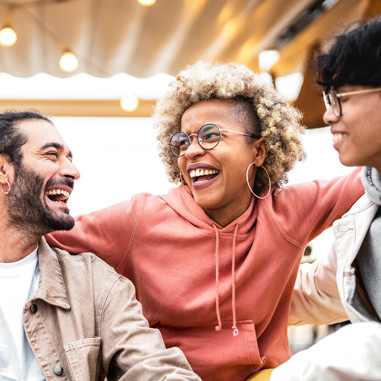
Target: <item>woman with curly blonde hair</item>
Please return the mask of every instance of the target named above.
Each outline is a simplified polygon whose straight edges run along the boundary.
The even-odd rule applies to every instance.
[[[72,232],[56,232],[48,238],[49,242],[73,252],[92,251],[134,282],[137,294],[150,325],[159,329],[168,347],[178,346],[183,350],[196,373],[204,380],[244,380],[250,377],[268,377],[266,369],[275,367],[290,358],[287,334],[287,320],[297,271],[304,249],[310,241],[345,213],[363,192],[358,171],[344,177],[329,181],[319,181],[283,187],[287,182],[287,173],[302,156],[300,136],[303,130],[300,114],[279,96],[272,86],[264,84],[258,76],[243,65],[205,62],[201,61],[181,72],[170,86],[168,93],[158,102],[154,115],[155,125],[159,130],[160,155],[165,165],[170,181],[182,184],[165,195],[140,194],[125,202],[78,218]]]
[[[172,154],[168,143],[172,135],[180,130],[182,116],[189,107],[199,102],[212,99],[231,100],[241,100],[241,107],[235,112],[242,117],[246,116],[253,119],[253,123],[245,123],[245,133],[258,134],[265,139],[267,155],[264,165],[265,169],[259,168],[254,186],[254,190],[260,191],[269,187],[269,181],[274,185],[281,186],[287,183],[287,173],[293,168],[296,161],[302,159],[302,150],[300,136],[304,129],[301,123],[301,114],[280,97],[271,85],[265,85],[260,76],[256,75],[245,66],[234,64],[216,64],[200,61],[179,74],[167,95],[158,102],[154,115],[155,125],[160,131],[158,138],[160,146],[160,155],[165,165],[170,181],[176,183],[180,181],[180,172],[177,162],[177,157]]]

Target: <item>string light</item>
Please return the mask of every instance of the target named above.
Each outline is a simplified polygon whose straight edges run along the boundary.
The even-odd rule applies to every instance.
[[[17,35],[15,31],[10,27],[4,27],[0,32],[0,44],[5,47],[9,47],[14,45],[17,41]]]
[[[3,27],[0,32],[0,45],[7,47],[13,46],[17,41],[17,35],[16,33],[11,26],[12,22],[14,7],[10,6],[5,14],[3,22]]]
[[[151,6],[155,4],[156,2],[156,0],[137,0],[139,4],[140,4],[144,6]]]
[[[276,50],[267,50],[259,53],[259,66],[260,70],[267,72],[268,72],[273,65],[279,60],[280,56],[279,52]]]
[[[67,72],[71,72],[75,71],[78,67],[78,60],[74,54],[70,51],[66,50],[62,55],[59,61],[59,65],[62,71]]]
[[[131,112],[135,110],[136,110],[139,105],[139,101],[136,95],[132,93],[129,93],[127,94],[121,98],[120,103],[121,107],[126,111]]]

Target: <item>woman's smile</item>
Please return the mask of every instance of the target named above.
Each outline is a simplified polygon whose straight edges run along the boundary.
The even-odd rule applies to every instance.
[[[187,167],[187,171],[192,184],[192,189],[202,189],[214,183],[221,171],[210,165],[202,163],[198,163],[196,164],[192,164]]]

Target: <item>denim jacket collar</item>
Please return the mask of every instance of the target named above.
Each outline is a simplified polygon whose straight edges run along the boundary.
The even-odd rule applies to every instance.
[[[38,254],[38,258],[40,270],[40,282],[38,290],[34,298],[32,299],[41,299],[50,304],[70,311],[70,306],[66,287],[58,260],[58,259],[54,252],[46,242],[45,238],[42,237],[39,244]]]

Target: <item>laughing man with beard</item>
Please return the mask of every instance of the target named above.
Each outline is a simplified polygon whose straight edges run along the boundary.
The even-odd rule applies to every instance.
[[[91,253],[85,253],[74,257],[65,251],[49,246],[42,236],[55,230],[70,230],[74,225],[74,219],[70,216],[67,203],[75,181],[81,176],[72,162],[72,154],[49,119],[35,112],[7,112],[0,115],[0,344],[0,380],[105,380],[118,380],[201,380],[192,371],[182,352],[178,348],[165,349],[160,332],[149,327],[135,298],[133,284]]]

